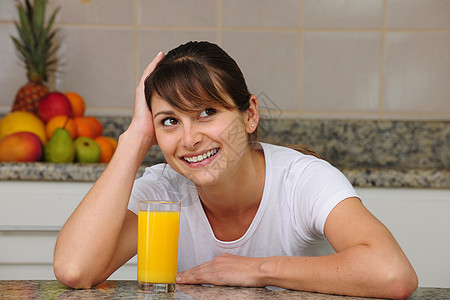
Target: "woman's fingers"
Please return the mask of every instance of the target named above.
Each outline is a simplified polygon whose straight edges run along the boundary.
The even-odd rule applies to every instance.
[[[145,101],[144,88],[144,84],[146,79],[156,67],[157,65],[164,57],[165,56],[163,52],[159,52],[158,54],[152,61],[144,70],[139,83],[136,89],[135,96],[135,107],[140,105],[138,104]]]
[[[159,52],[155,58],[152,61],[145,69],[141,77],[141,79],[139,85],[141,85],[143,86],[145,80],[153,71],[157,65],[164,57],[165,56],[163,52]]]
[[[260,258],[253,258],[233,255],[224,253],[213,260],[184,271],[177,274],[177,282],[181,284],[210,284],[219,285],[242,286],[263,286],[260,280],[258,272],[262,259]]]
[[[150,144],[157,144],[154,136],[154,132],[152,115],[147,104],[145,97],[144,87],[146,78],[151,74],[158,64],[164,57],[164,52],[159,52],[158,54],[152,61],[145,69],[142,75],[139,83],[136,89],[135,94],[134,109],[132,121],[128,129],[135,131],[137,130],[138,134],[143,136],[150,137],[154,141]]]

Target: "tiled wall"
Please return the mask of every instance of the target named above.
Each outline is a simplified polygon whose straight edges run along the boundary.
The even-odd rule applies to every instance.
[[[220,44],[240,65],[247,79],[251,91],[260,97],[260,105],[276,117],[378,119],[450,119],[450,0],[50,0],[51,6],[61,5],[57,26],[61,29],[60,35],[61,45],[59,71],[53,81],[54,88],[63,91],[73,90],[83,95],[88,103],[88,113],[100,115],[131,115],[134,90],[144,66],[161,50],[166,51],[189,40],[207,40]],[[25,82],[25,73],[20,67],[9,35],[16,34],[12,21],[17,18],[13,0],[0,0],[0,113],[8,111],[18,88]]]

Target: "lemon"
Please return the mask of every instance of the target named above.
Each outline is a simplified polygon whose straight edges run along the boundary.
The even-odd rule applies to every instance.
[[[41,140],[43,145],[45,145],[47,141],[44,122],[35,115],[29,112],[21,111],[17,111],[9,113],[0,120],[0,139],[6,136],[16,132],[31,132],[37,135]]]

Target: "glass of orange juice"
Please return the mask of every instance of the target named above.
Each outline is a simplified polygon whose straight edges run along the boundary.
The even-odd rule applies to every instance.
[[[177,201],[139,201],[138,224],[137,276],[138,286],[138,291],[144,293],[167,293],[175,291],[175,286],[177,271],[178,244],[181,202]]]

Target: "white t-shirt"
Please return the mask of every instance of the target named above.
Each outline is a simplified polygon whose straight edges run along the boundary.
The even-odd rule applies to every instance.
[[[327,162],[288,148],[262,143],[266,166],[266,176],[264,190],[259,208],[247,232],[236,241],[221,241],[216,239],[201,204],[194,184],[176,172],[168,164],[160,164],[147,168],[143,176],[135,181],[128,208],[137,214],[138,208],[138,199],[147,200],[161,200],[174,199],[182,202],[180,225],[178,264],[178,271],[182,271],[211,260],[223,253],[252,257],[287,256],[317,256],[333,253],[332,248],[324,236],[324,226],[328,215],[339,202],[349,197],[358,197],[354,189],[342,173]]]

